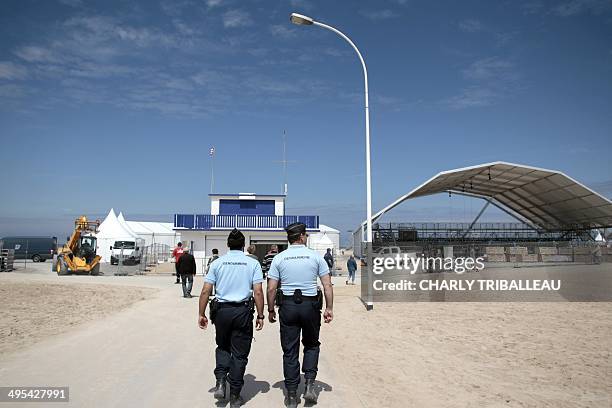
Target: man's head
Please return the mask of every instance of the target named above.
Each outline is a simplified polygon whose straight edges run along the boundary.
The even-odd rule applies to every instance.
[[[217,248],[213,248],[215,249],[212,249],[212,254],[214,255],[218,255],[218,253],[219,253]]]
[[[331,253],[331,248],[327,248],[327,253]]]
[[[249,245],[247,248],[247,252],[250,254],[255,254],[256,250],[256,246],[254,245]]]
[[[241,250],[244,248],[245,242],[245,238],[243,234],[238,229],[234,228],[230,233],[227,240],[227,244],[231,251],[232,250]]]
[[[177,247],[180,247],[178,248],[182,247],[182,242],[178,242],[177,245]]]
[[[276,244],[272,244],[274,245],[271,245],[270,250],[272,252],[278,252],[278,246]]]
[[[306,224],[298,222],[297,223],[293,223],[287,226],[286,229],[287,234],[287,238],[290,244],[306,244],[308,235],[306,232]]]

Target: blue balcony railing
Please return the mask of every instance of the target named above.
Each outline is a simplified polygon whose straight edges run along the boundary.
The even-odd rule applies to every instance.
[[[174,219],[174,228],[197,230],[231,229],[236,228],[241,229],[264,230],[282,230],[288,225],[295,222],[301,222],[305,224],[309,230],[319,230],[319,216],[313,216],[303,215],[297,216],[289,215],[285,216],[265,215],[221,215],[199,214],[175,214]]]

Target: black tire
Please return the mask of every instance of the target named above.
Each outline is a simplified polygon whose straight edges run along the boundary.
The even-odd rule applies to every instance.
[[[41,258],[39,262],[46,262],[46,259],[45,258]]]
[[[33,262],[41,262],[41,258],[42,259],[40,255],[36,254],[34,255],[33,255],[31,259],[32,259]]]
[[[66,263],[63,258],[64,257],[58,257],[56,267],[56,271],[59,276],[62,276],[69,275],[69,272],[68,267]]]

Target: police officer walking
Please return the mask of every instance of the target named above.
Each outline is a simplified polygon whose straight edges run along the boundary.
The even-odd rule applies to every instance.
[[[276,322],[275,297],[280,305],[279,311],[281,344],[283,351],[283,368],[287,393],[286,406],[297,407],[298,402],[297,391],[300,380],[299,343],[301,334],[304,353],[302,368],[305,380],[304,400],[308,403],[316,403],[317,397],[314,388],[314,381],[317,374],[320,344],[319,337],[323,294],[317,289],[317,278],[319,278],[323,286],[326,307],[323,316],[325,322],[330,323],[333,318],[333,289],[328,265],[320,255],[305,246],[307,240],[306,225],[302,223],[293,223],[286,228],[289,244],[288,249],[275,256],[270,267],[267,296],[269,319],[271,323]],[[276,294],[280,281],[281,293]]]
[[[229,235],[227,242],[230,251],[211,264],[200,296],[199,307],[199,328],[207,329],[208,321],[205,312],[213,286],[216,288],[216,297],[211,302],[210,320],[216,327],[216,367],[214,371],[216,382],[214,397],[219,400],[225,399],[227,382],[229,382],[231,408],[239,407],[243,403],[240,393],[244,383],[244,375],[250,351],[253,334],[253,321],[254,305],[257,309],[256,330],[262,330],[264,322],[263,308],[264,298],[262,286],[263,276],[259,262],[246,256],[243,251],[245,243],[245,236],[235,228]]]

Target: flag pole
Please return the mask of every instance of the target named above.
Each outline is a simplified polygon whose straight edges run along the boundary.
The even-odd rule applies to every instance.
[[[214,162],[215,148],[213,147],[211,147],[209,154],[211,158],[211,177],[210,190],[210,194],[213,194],[214,190]]]

